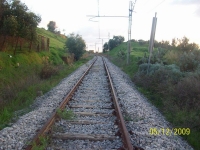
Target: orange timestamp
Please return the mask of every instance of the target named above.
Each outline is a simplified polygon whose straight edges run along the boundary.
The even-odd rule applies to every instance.
[[[175,135],[189,135],[190,133],[190,128],[171,128],[173,129],[167,128],[150,128],[149,130],[149,134],[152,135],[164,135],[168,136]]]

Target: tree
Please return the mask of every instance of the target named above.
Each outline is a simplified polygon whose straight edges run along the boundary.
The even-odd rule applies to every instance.
[[[176,47],[177,46],[177,42],[175,38],[173,38],[171,43],[172,47]]]
[[[108,43],[109,45],[110,50],[111,50],[122,43],[123,43],[124,39],[124,37],[120,36],[113,36],[113,39],[110,39]]]
[[[49,31],[53,32],[54,34],[56,27],[57,29],[56,25],[56,22],[54,21],[50,21],[47,26]]]
[[[123,44],[124,38],[123,36],[113,36],[113,40],[116,41],[117,45],[121,44],[122,42]]]
[[[41,17],[36,15],[32,12],[28,12],[30,13],[27,13],[27,18],[26,20],[28,29],[27,33],[27,37],[26,38],[30,41],[30,45],[29,49],[30,51],[32,47],[32,43],[37,40],[37,34],[36,30],[37,26],[41,20]]]
[[[69,53],[73,53],[76,61],[79,60],[79,59],[83,54],[86,47],[85,41],[82,38],[79,34],[75,35],[76,34],[72,33],[71,34],[67,36],[67,40],[65,44],[65,46],[67,49]]]
[[[103,46],[103,53],[104,53],[109,50],[108,43],[106,42]]]
[[[195,43],[189,43],[189,39],[188,38],[184,36],[182,39],[178,39],[179,44],[177,45],[179,46],[177,46],[179,50],[186,52],[187,52],[199,49],[199,46]]]
[[[2,9],[0,11],[0,35],[4,35],[4,39],[6,39],[6,36],[12,36],[16,37],[16,41],[14,53],[15,55],[17,45],[18,45],[19,38],[23,38],[28,40],[32,42],[37,40],[36,39],[37,35],[36,30],[37,26],[41,20],[41,18],[33,13],[34,12],[29,11],[27,6],[23,3],[20,2],[20,0],[10,0],[8,3],[6,0],[2,0],[1,2],[0,0],[0,5]],[[2,48],[3,46],[5,41],[3,41]]]
[[[31,42],[36,41],[37,34],[36,31],[37,26],[41,20],[41,18],[33,13],[33,12],[28,11],[28,7],[23,3],[22,3],[18,0],[13,0],[13,2],[11,4],[11,10],[13,15],[15,16],[18,23],[17,32],[17,37],[16,44],[14,52],[14,56],[15,55],[17,46],[19,41],[19,37],[24,38],[31,41]]]
[[[110,39],[109,42],[109,46],[110,50],[111,50],[116,47],[117,44],[115,43],[117,42],[112,39]]]

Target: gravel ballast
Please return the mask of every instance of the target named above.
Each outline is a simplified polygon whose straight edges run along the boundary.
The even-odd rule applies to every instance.
[[[76,150],[103,150],[118,149],[124,146],[121,139],[119,136],[115,136],[119,129],[118,125],[115,124],[117,118],[112,114],[114,110],[112,106],[111,95],[109,91],[109,85],[105,69],[104,68],[102,58],[98,57],[97,61],[96,61],[91,69],[87,75],[86,75],[81,84],[69,102],[66,108],[68,110],[72,110],[76,115],[75,119],[71,122],[70,121],[66,121],[62,119],[58,122],[56,122],[55,127],[56,130],[53,131],[52,136],[57,135],[58,138],[62,135],[71,135],[75,136],[80,135],[74,139],[69,139],[61,140],[57,138],[52,139],[51,142],[47,148],[49,150],[59,149]],[[92,141],[96,139],[88,140],[88,137],[91,136],[96,136],[112,137],[112,139],[104,138],[102,139],[104,140]],[[72,122],[79,121],[92,122],[91,124],[83,124],[85,123],[78,124]],[[83,136],[86,138],[79,140]],[[85,113],[83,114],[79,113]]]

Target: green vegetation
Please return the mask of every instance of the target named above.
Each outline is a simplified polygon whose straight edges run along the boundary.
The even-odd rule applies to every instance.
[[[39,137],[39,140],[40,142],[38,146],[36,143],[33,143],[33,145],[32,149],[35,150],[44,150],[47,146],[49,142],[49,138],[47,137]]]
[[[77,34],[76,36],[74,33],[71,34],[67,36],[67,42],[66,40],[65,46],[69,53],[73,54],[75,59],[75,60],[79,60],[80,58],[83,54],[86,46],[85,42],[80,35]]]
[[[103,45],[103,53],[104,53],[110,49],[111,50],[116,47],[122,43],[123,43],[124,39],[124,37],[120,36],[113,36],[113,39],[111,39]]]
[[[66,39],[67,38],[50,32],[43,29],[38,28],[37,33],[46,37],[50,38],[50,48],[49,52],[45,51],[38,52],[30,51],[32,52],[24,51],[13,56],[10,55],[9,50],[4,52],[0,52],[0,129],[9,126],[10,121],[14,121],[17,119],[18,115],[22,115],[30,110],[28,106],[33,103],[36,97],[38,92],[45,93],[55,86],[65,77],[82,65],[88,61],[91,57],[86,55],[79,60],[70,65],[65,64],[61,57],[68,56],[64,47]],[[17,111],[22,109],[24,111]],[[18,113],[13,113],[16,111]]]
[[[168,121],[172,123],[174,127],[179,128],[190,128],[192,134],[183,136],[184,140],[185,138],[193,148],[198,149],[200,148],[200,99],[199,95],[200,91],[200,51],[198,45],[194,43],[189,43],[189,39],[182,37],[184,38],[176,40],[174,38],[171,45],[168,41],[155,42],[155,48],[150,61],[149,69],[147,72],[148,66],[148,42],[141,40],[137,41],[133,40],[132,45],[132,49],[130,58],[131,62],[130,65],[126,65],[127,43],[124,43],[106,53],[110,59],[112,61],[131,77],[134,82],[137,86],[137,89],[145,95],[149,100],[153,104],[161,111]]]
[[[0,40],[1,38],[0,47],[0,51],[4,51],[5,49],[6,42],[7,36],[10,36],[15,37],[15,45],[12,45],[12,49],[14,46],[14,56],[16,53],[16,51],[18,43],[21,42],[19,38],[23,38],[30,42],[30,44],[29,51],[31,48],[31,46],[33,42],[36,42],[37,38],[37,36],[36,29],[41,20],[40,16],[38,16],[29,10],[27,6],[23,3],[20,2],[20,0],[10,0],[12,1],[5,0],[1,0],[0,3],[0,8],[1,6],[0,13]]]
[[[75,115],[73,112],[74,111],[63,109],[65,110],[62,110],[58,109],[57,112],[58,116],[63,119],[67,120],[71,120],[74,119]]]
[[[111,60],[115,64],[118,66],[132,78],[134,73],[136,73],[138,69],[138,62],[148,51],[148,45],[146,44],[141,46],[138,42],[132,42],[131,49],[132,47],[130,58],[130,65],[127,65],[126,61],[127,53],[127,43],[123,43],[118,46],[112,50],[106,53]]]
[[[50,21],[47,26],[48,27],[48,31],[55,32],[56,26],[56,22],[54,21]]]

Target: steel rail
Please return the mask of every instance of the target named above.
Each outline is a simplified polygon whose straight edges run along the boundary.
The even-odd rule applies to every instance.
[[[129,134],[125,125],[123,117],[121,111],[120,107],[118,103],[118,98],[117,98],[115,90],[113,84],[108,68],[105,61],[103,57],[102,57],[104,64],[108,77],[111,88],[111,91],[113,95],[113,100],[116,112],[116,114],[118,118],[118,122],[121,132],[123,141],[125,148],[125,149],[130,150],[134,150],[136,149],[132,146],[131,141],[129,135]]]
[[[28,150],[32,150],[33,146],[33,144],[34,142],[37,146],[40,142],[40,139],[39,138],[46,135],[50,130],[51,127],[55,121],[57,116],[57,114],[56,110],[59,109],[63,110],[65,107],[65,106],[68,102],[78,87],[81,82],[85,76],[89,71],[95,62],[96,62],[97,58],[94,61],[88,68],[82,76],[70,91],[61,103],[57,108],[52,114],[50,118],[48,120],[39,131],[34,137],[32,141],[29,145],[25,145],[24,147],[26,147],[23,149]]]

